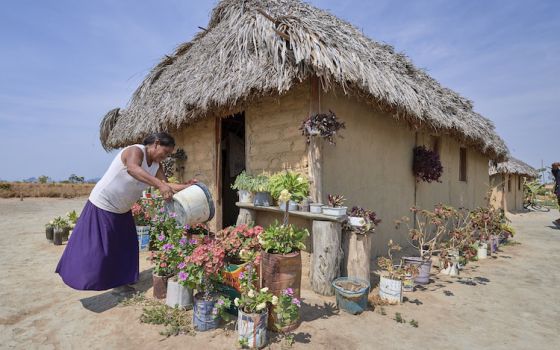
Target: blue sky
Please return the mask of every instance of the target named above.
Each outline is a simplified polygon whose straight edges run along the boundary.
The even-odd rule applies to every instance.
[[[98,125],[103,115],[113,107],[125,107],[132,93],[153,65],[182,42],[190,40],[200,26],[206,26],[215,1],[144,0],[94,1],[46,0],[4,0],[0,17],[0,145],[1,153],[0,179],[16,180],[44,174],[61,180],[73,173],[90,178],[101,176],[113,157],[102,149],[98,137]],[[534,166],[559,161],[560,103],[560,1],[439,1],[354,1],[314,0],[310,2],[352,23],[373,39],[388,43],[409,56],[417,66],[425,69],[444,85],[473,100],[477,111],[492,120],[514,155]]]

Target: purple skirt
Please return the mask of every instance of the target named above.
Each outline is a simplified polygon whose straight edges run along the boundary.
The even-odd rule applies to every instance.
[[[67,285],[78,290],[105,290],[136,282],[139,277],[139,251],[135,224],[131,212],[120,214],[109,212],[96,207],[88,200],[79,218],[57,267],[56,271]]]

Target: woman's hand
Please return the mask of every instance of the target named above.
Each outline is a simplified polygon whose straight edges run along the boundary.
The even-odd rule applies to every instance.
[[[164,200],[169,201],[173,196],[174,192],[171,186],[168,184],[162,181],[160,186],[158,186],[158,188]]]
[[[186,182],[185,183],[186,187],[190,186],[194,184],[198,183],[198,180],[194,178],[190,180],[189,180]]]

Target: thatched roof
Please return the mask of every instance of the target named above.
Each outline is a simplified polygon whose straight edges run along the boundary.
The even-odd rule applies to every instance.
[[[395,118],[405,119],[414,127],[426,127],[443,134],[449,134],[496,160],[503,160],[507,155],[507,147],[497,134],[491,122],[473,111],[472,102],[441,85],[422,70],[415,67],[405,55],[395,52],[391,46],[371,40],[355,27],[329,13],[297,0],[222,0],[214,9],[207,29],[200,32],[189,42],[183,44],[154,67],[134,94],[126,109],[106,114],[110,122],[103,121],[101,140],[105,148],[117,148],[137,141],[150,132],[161,130],[171,130],[211,115],[221,115],[229,111],[239,110],[261,96],[281,94],[312,76],[319,76],[324,90],[341,87],[346,94],[353,95],[392,113]],[[107,125],[113,126],[108,134]]]
[[[536,169],[527,164],[520,160],[513,157],[509,157],[509,160],[504,162],[499,163],[496,165],[490,165],[489,173],[490,175],[501,174],[516,174],[527,177],[532,178],[537,178],[539,175]]]

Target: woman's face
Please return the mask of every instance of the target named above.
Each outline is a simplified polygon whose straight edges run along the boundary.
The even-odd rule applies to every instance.
[[[159,141],[156,141],[153,145],[153,149],[152,156],[153,160],[158,163],[166,159],[169,155],[173,153],[175,147],[171,146],[164,146],[159,143]]]

